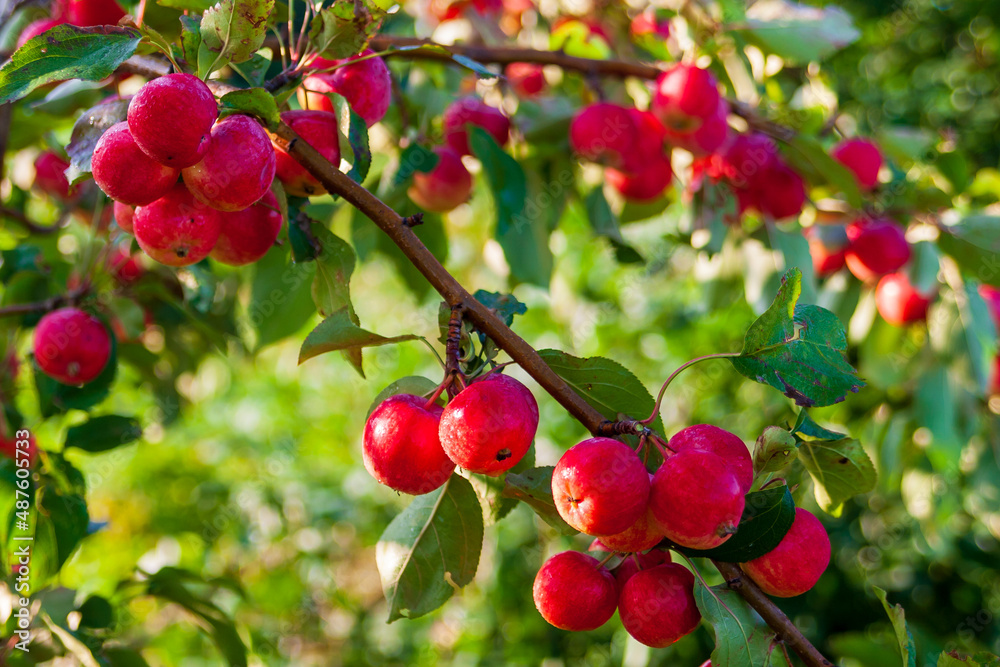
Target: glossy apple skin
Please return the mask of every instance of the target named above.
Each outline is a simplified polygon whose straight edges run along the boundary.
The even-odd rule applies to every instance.
[[[241,211],[260,200],[270,189],[276,170],[276,156],[270,140],[259,124],[249,116],[240,114],[229,116],[215,124],[211,131],[211,137],[208,149],[200,162],[182,170],[183,182],[197,199],[221,211]]]
[[[735,434],[713,425],[705,424],[698,424],[684,428],[672,436],[667,444],[672,451],[698,450],[710,452],[722,458],[727,464],[739,483],[743,493],[749,492],[754,480],[752,457],[745,443]]]
[[[383,59],[377,56],[354,62],[363,56],[369,56],[373,53],[370,49],[357,56],[342,60],[332,60],[317,58],[310,61],[309,69],[316,70],[341,65],[331,72],[317,72],[306,77],[298,93],[303,108],[333,112],[333,103],[324,93],[335,93],[342,96],[354,112],[363,118],[369,127],[383,119],[391,103],[392,87],[390,73]]]
[[[221,223],[219,237],[210,254],[212,259],[231,266],[243,266],[257,261],[262,258],[275,243],[281,230],[282,217],[278,202],[272,191],[268,191],[260,201],[241,211],[220,213]]]
[[[662,542],[663,534],[648,508],[628,529],[616,534],[603,536],[599,539],[603,546],[617,553],[631,553],[647,551]]]
[[[443,118],[443,129],[446,142],[455,151],[461,155],[471,155],[468,139],[467,124],[471,124],[482,128],[488,132],[500,146],[504,146],[509,139],[510,121],[500,110],[491,107],[477,97],[466,97],[451,104],[445,111]]]
[[[552,476],[552,489],[555,506],[561,517],[572,527],[589,535],[602,536],[618,534],[632,527],[646,511],[650,492],[649,474],[634,451],[619,441],[601,436],[582,441],[565,452],[555,467]]]
[[[125,16],[126,12],[115,0],[67,0],[65,14],[66,21],[74,26],[85,27],[104,25],[116,25],[121,18]]]
[[[212,127],[218,116],[217,103],[209,88],[197,77],[189,74],[175,73],[154,79],[143,86],[130,101],[127,114],[128,126],[137,144],[147,155],[164,165],[178,169],[182,169],[197,164],[204,156],[209,147]]]
[[[631,155],[640,140],[639,131],[634,116],[629,109],[613,103],[601,102],[584,107],[572,119],[569,130],[569,143],[573,151],[582,158],[620,169],[631,169],[636,166],[631,161]]]
[[[410,199],[422,209],[432,212],[446,212],[452,210],[468,200],[472,192],[473,178],[464,165],[459,154],[447,146],[434,147],[434,152],[439,158],[437,165],[429,172],[414,171],[413,182],[407,193]]]
[[[331,112],[311,110],[294,110],[281,113],[281,119],[304,140],[335,166],[339,166],[340,158],[339,134],[336,116]],[[303,167],[278,144],[274,143],[276,159],[276,176],[284,186],[287,193],[294,196],[308,197],[325,193],[325,188]]]
[[[650,496],[650,508],[664,535],[681,546],[697,549],[709,549],[720,545],[730,538],[740,520],[744,507],[744,496],[740,482],[725,459],[710,452],[694,449],[673,453],[654,474]]]
[[[118,201],[114,201],[113,206],[113,216],[120,229],[132,235],[133,229],[135,207]]]
[[[120,122],[105,131],[97,142],[92,159],[92,176],[103,192],[116,201],[132,206],[140,206],[148,204],[169,192],[174,186],[180,174],[179,170],[162,164],[149,157],[135,142],[126,122]]]
[[[570,631],[587,631],[597,629],[611,618],[617,606],[618,590],[615,579],[594,557],[575,551],[567,551],[555,555],[546,561],[536,576],[533,586],[533,596],[536,607],[545,620],[557,628]]]
[[[650,109],[669,130],[680,132],[692,132],[698,129],[705,120],[717,114],[721,98],[718,88],[718,81],[710,71],[686,64],[677,63],[660,75],[656,82]]]
[[[494,476],[501,474],[518,463],[529,449],[537,429],[539,417],[537,403],[529,390],[514,378],[500,374],[492,374],[469,385],[447,404],[441,417],[439,435],[444,451],[458,466],[471,472]]]
[[[759,189],[756,195],[757,208],[763,213],[776,220],[787,218],[796,217],[801,213],[807,198],[806,193],[805,183],[801,176],[781,160],[766,167],[758,182]]]
[[[880,276],[896,272],[908,262],[911,256],[911,249],[905,238],[904,230],[896,222],[889,219],[876,219],[872,220],[857,220],[848,225],[847,230],[849,244],[845,254],[845,260],[848,268],[855,277],[864,282],[875,282]]]
[[[70,185],[64,171],[71,165],[53,151],[43,151],[34,161],[35,174],[34,183],[35,187],[45,193],[63,200],[68,199],[72,193]]]
[[[895,326],[899,327],[925,320],[930,305],[935,297],[933,293],[925,294],[918,291],[910,282],[908,276],[904,273],[896,273],[883,276],[878,283],[875,294],[877,310],[886,321]]]
[[[221,229],[221,212],[214,209],[196,200],[182,183],[178,183],[170,192],[150,204],[138,207],[135,211],[133,229],[136,240],[145,253],[158,262],[175,267],[193,265],[208,256],[218,240]]]
[[[663,648],[672,644],[693,631],[701,621],[701,615],[697,608],[694,596],[694,574],[679,564],[669,563],[642,570],[630,577],[623,586],[619,600],[619,611],[623,626],[630,635],[642,644],[656,648]]]
[[[455,467],[442,448],[438,434],[442,408],[436,404],[428,406],[426,398],[408,394],[399,394],[384,400],[370,415],[365,426],[363,441],[363,458],[366,469],[380,483],[401,492],[416,495],[426,494],[440,487],[447,481]]]
[[[64,384],[81,385],[92,381],[103,371],[111,355],[111,340],[108,331],[96,317],[74,307],[68,307],[49,312],[40,319],[35,329],[33,350],[37,365],[45,374]]]
[[[768,595],[785,598],[803,594],[814,586],[828,566],[831,555],[831,546],[826,530],[818,519],[805,509],[797,508],[795,518],[789,531],[774,550],[758,558],[741,564],[743,571]]]
[[[641,202],[648,202],[659,198],[669,187],[673,178],[673,174],[669,160],[664,157],[658,157],[651,160],[645,168],[635,174],[631,174],[611,168],[606,170],[605,175],[607,182],[627,200]]]
[[[831,151],[831,155],[853,172],[862,190],[870,190],[878,184],[878,175],[883,163],[883,157],[879,148],[873,141],[863,138],[853,138],[842,141]]]
[[[671,563],[672,559],[669,551],[658,549],[652,549],[644,553],[634,553],[627,556],[612,572],[618,584],[620,591],[631,577],[639,571],[649,569],[659,565]]]

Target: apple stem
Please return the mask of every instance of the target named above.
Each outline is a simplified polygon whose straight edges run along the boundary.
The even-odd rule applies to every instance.
[[[656,399],[652,413],[645,419],[640,421],[641,424],[649,424],[655,419],[659,412],[663,397],[667,388],[670,384],[683,370],[700,362],[710,359],[738,357],[741,353],[716,353],[699,357],[691,360],[683,364],[670,374],[661,387]]]
[[[617,555],[614,553],[610,553],[602,560],[601,560],[597,566],[597,570],[603,567],[610,561]]]
[[[769,486],[779,482],[785,484],[787,487],[787,482],[784,478],[780,477],[776,477],[763,484],[760,488],[760,490],[764,490]]]
[[[428,400],[424,407],[425,411],[429,409],[433,406],[440,396],[452,383],[455,377],[449,374],[445,379],[435,390]]]
[[[450,378],[454,378],[459,388],[464,390],[465,385],[460,363],[461,355],[461,340],[463,324],[463,317],[464,305],[456,304],[451,307],[451,315],[449,321],[446,342],[446,370]],[[453,384],[449,383],[448,391],[451,398],[458,394],[458,388]]]

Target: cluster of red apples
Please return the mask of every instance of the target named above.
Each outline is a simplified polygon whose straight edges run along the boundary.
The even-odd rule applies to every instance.
[[[754,476],[751,457],[744,443],[735,435],[712,425],[695,425],[682,430],[670,438],[668,456],[655,474],[650,475],[636,452],[618,440],[600,437],[588,439],[567,450],[556,466],[552,478],[553,500],[560,515],[571,527],[596,538],[589,549],[609,555],[602,561],[581,552],[567,551],[552,556],[541,568],[534,582],[534,601],[540,613],[549,623],[564,630],[583,631],[600,628],[617,610],[627,633],[643,644],[660,648],[672,644],[696,629],[701,617],[694,598],[694,574],[673,560],[661,546],[665,539],[680,547],[709,550],[726,542],[736,532]],[[775,549],[740,566],[766,593],[778,597],[793,597],[813,588],[829,563],[831,548],[825,529],[815,516],[800,507],[790,529]],[[607,569],[613,554],[618,554],[617,567]]]

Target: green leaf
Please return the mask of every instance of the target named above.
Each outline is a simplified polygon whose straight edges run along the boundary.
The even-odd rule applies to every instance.
[[[567,524],[562,518],[555,507],[551,487],[551,480],[554,466],[544,466],[526,470],[522,473],[507,473],[504,482],[503,497],[521,501],[525,503],[544,521],[562,535],[574,535],[579,532]]]
[[[845,358],[847,342],[843,327],[833,313],[814,305],[796,305],[801,289],[801,272],[795,268],[785,272],[780,289],[771,306],[751,326],[746,335],[743,350],[739,356],[731,358],[734,367],[747,378],[775,387],[802,407],[831,405],[845,399],[847,392],[857,392],[865,385]]]
[[[102,103],[85,111],[74,123],[70,140],[66,147],[70,160],[70,167],[65,175],[72,184],[87,177],[91,171],[91,160],[96,144],[105,131],[113,125],[126,119],[129,100],[121,99]]]
[[[976,284],[964,281],[964,299],[959,299],[959,308],[969,353],[969,358],[980,396],[986,396],[989,390],[998,350],[997,328],[989,307],[980,294]]]
[[[355,267],[355,253],[351,246],[328,230],[325,226],[317,223],[312,225],[312,231],[320,249],[316,257],[317,270],[312,286],[313,299],[320,314],[326,317],[346,307],[351,323],[358,325],[359,321],[350,298],[350,279]],[[364,378],[362,348],[343,350],[342,355]]]
[[[526,215],[527,180],[521,165],[498,145],[491,135],[482,128],[470,125],[468,129],[470,149],[481,162],[492,193],[497,216],[495,236],[503,249],[513,277],[519,281],[548,287],[553,261],[548,245],[548,231],[536,216]]]
[[[852,207],[859,209],[863,207],[863,198],[855,175],[845,166],[831,156],[815,138],[801,133],[796,135],[785,144],[783,154],[797,171],[803,174],[807,180],[815,183],[824,182],[833,186],[843,194]]]
[[[82,79],[90,81],[99,81],[111,75],[119,65],[133,55],[141,39],[139,32],[133,29],[108,26],[84,28],[64,24],[57,26],[29,40],[0,68],[0,104],[19,100],[40,86],[50,82],[71,79]]]
[[[746,494],[745,507],[736,533],[720,546],[709,550],[680,549],[691,557],[704,557],[727,562],[746,562],[762,556],[776,548],[791,527],[795,517],[795,506],[790,492],[786,484]]]
[[[46,486],[37,494],[38,510],[38,520],[50,523],[55,537],[56,551],[55,565],[57,569],[62,567],[87,533],[89,522],[89,515],[86,502],[82,495],[74,493],[64,494],[56,493],[53,486]]]
[[[729,589],[725,585],[706,587],[701,578],[696,578],[694,591],[696,603],[704,620],[712,626],[715,634],[715,647],[710,657],[712,665],[763,667],[790,667],[781,647],[774,633],[737,593]]]
[[[220,68],[229,62],[240,63],[248,61],[263,43],[267,27],[268,16],[273,11],[275,0],[221,0],[212,7],[204,12],[200,29],[203,46],[214,55],[214,66],[209,66],[212,71]]]
[[[730,227],[739,223],[738,204],[734,190],[725,183],[707,177],[702,183],[701,188],[694,194],[691,210],[693,217],[692,229],[703,229],[709,231],[709,240],[703,249],[711,255],[715,255],[721,251]]]
[[[366,347],[378,346],[419,339],[414,334],[408,334],[387,338],[360,328],[351,321],[348,309],[344,308],[324,320],[307,336],[300,350],[299,359],[300,364],[307,360],[330,351],[351,350],[359,350]]]
[[[367,177],[372,161],[372,156],[369,144],[368,128],[365,120],[352,109],[349,111],[350,117],[348,131],[348,140],[353,152],[353,163],[347,175],[358,183],[362,183]]]
[[[452,54],[452,60],[458,64],[474,72],[482,79],[493,79],[497,77],[497,74],[484,65],[466,56],[458,54]]]
[[[953,225],[940,227],[937,246],[956,261],[965,275],[993,286],[1000,286],[1000,217],[985,215],[973,215],[965,218]]]
[[[614,248],[617,260],[621,263],[643,263],[643,259],[636,250],[626,243],[621,234],[617,217],[611,210],[604,194],[603,187],[599,185],[594,187],[586,197],[585,204],[587,215],[592,228],[597,235],[608,239]]]
[[[469,474],[469,480],[481,501],[485,525],[494,525],[508,515],[517,506],[517,500],[503,494],[506,487],[506,477],[527,471],[535,466],[535,450],[533,442],[529,449],[519,462],[512,467],[504,477],[476,474]]]
[[[777,426],[768,426],[762,433],[756,441],[753,452],[753,466],[755,473],[768,472],[776,472],[787,466],[792,460],[792,454],[797,450],[797,441],[789,431]]]
[[[280,123],[280,114],[273,96],[262,88],[251,88],[233,91],[222,96],[220,100],[220,118],[235,114],[248,114],[261,120],[269,130],[275,131]]]
[[[907,626],[905,618],[905,611],[900,604],[892,605],[888,602],[886,591],[878,587],[873,587],[876,596],[880,601],[889,617],[899,646],[903,667],[916,667],[916,650],[913,638]]]
[[[417,143],[413,143],[404,149],[400,157],[400,165],[393,178],[393,188],[400,188],[409,182],[415,172],[428,173],[436,167],[440,158],[436,153]]]
[[[366,416],[366,420],[381,403],[390,397],[401,394],[411,394],[417,396],[423,396],[432,393],[439,384],[429,379],[421,376],[407,376],[395,381],[386,387],[375,397],[370,406]],[[443,403],[443,398],[439,397],[438,403]]]
[[[428,494],[417,496],[409,506],[392,521],[383,533],[376,547],[376,560],[389,610],[389,622],[402,618],[416,618],[437,609],[459,588],[471,582],[478,568],[484,533],[482,512],[476,495],[468,481],[454,473],[442,487]]]
[[[621,414],[634,419],[645,419],[653,412],[655,401],[647,389],[633,373],[617,362],[603,357],[578,358],[557,350],[544,349],[538,351],[543,360],[579,394],[586,402],[597,410],[609,420],[617,420]],[[661,434],[665,429],[658,414],[650,426]]]
[[[247,667],[247,650],[234,624],[218,606],[208,599],[194,594],[185,584],[185,580],[204,583],[199,576],[171,567],[165,567],[149,575],[146,585],[148,594],[177,604],[201,620],[201,625],[209,635],[230,667]]]
[[[494,311],[499,318],[504,321],[507,326],[511,327],[515,315],[522,315],[527,312],[527,306],[516,299],[513,295],[494,292],[488,292],[484,290],[479,290],[473,295],[475,299],[488,308]]]
[[[337,60],[361,53],[367,44],[373,23],[363,17],[356,19],[353,0],[335,0],[332,6],[322,9],[312,20],[309,31],[309,44],[324,58]]]
[[[846,438],[845,434],[830,430],[823,427],[816,423],[809,415],[807,411],[803,409],[799,413],[796,423],[790,432],[797,437],[798,441],[809,440],[840,440]]]
[[[937,663],[937,667],[1000,667],[1000,657],[990,653],[985,652],[981,652],[971,656],[960,656],[957,651],[953,651],[946,653],[941,653]]]
[[[287,249],[275,246],[256,264],[247,316],[248,324],[256,333],[256,349],[260,348],[283,339],[298,331],[312,318],[316,311],[311,292],[311,286],[316,270],[315,262],[290,262]]]
[[[798,450],[798,457],[810,474],[814,482],[816,501],[824,511],[837,515],[844,501],[856,495],[869,492],[874,488],[876,481],[876,473],[873,463],[859,442],[851,438],[833,441],[803,441]]]
[[[230,63],[231,67],[240,74],[251,87],[258,88],[262,87],[266,80],[268,71],[272,63],[272,59],[260,53],[255,53],[247,62],[237,65]]]
[[[854,26],[850,14],[838,6],[812,7],[787,0],[762,0],[748,9],[742,30],[766,51],[777,55],[792,63],[799,64],[821,60],[856,41],[861,35],[860,31]]]
[[[134,418],[117,415],[104,415],[91,418],[86,422],[68,429],[64,447],[74,447],[93,453],[106,451],[133,442],[142,436],[142,429],[140,423]]]

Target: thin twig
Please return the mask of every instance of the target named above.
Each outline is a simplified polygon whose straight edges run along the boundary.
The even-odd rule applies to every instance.
[[[24,315],[39,312],[48,312],[64,305],[76,303],[74,302],[89,291],[89,286],[84,286],[67,292],[68,293],[56,295],[44,301],[10,305],[0,308],[0,318]]]

